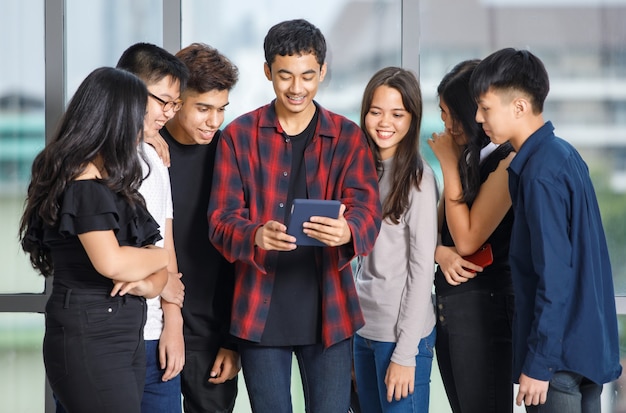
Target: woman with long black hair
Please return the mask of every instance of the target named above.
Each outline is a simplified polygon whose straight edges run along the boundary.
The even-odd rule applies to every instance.
[[[157,224],[146,210],[138,188],[143,178],[137,145],[141,141],[148,94],[145,86],[139,78],[120,69],[100,68],[92,72],[81,84],[70,102],[55,136],[33,162],[32,175],[20,228],[20,240],[34,267],[44,276],[54,276],[52,293],[46,305],[46,328],[43,347],[46,375],[55,395],[68,412],[139,412],[145,374],[145,350],[142,330],[146,316],[145,297],[157,296],[167,281],[168,253],[152,244],[160,238]]]
[[[459,63],[443,78],[438,88],[441,116],[445,126],[444,132],[434,135],[428,142],[440,162],[443,175],[444,187],[439,209],[441,244],[436,248],[435,259],[439,266],[435,276],[435,290],[437,298],[437,334],[436,353],[443,382],[453,413],[501,413],[512,412],[512,330],[513,296],[508,254],[513,216],[508,188],[508,174],[506,169],[514,156],[511,144],[494,145],[475,119],[477,105],[470,91],[469,83],[472,72],[478,63],[477,59]],[[480,249],[486,242],[492,247],[493,263],[483,267],[463,258]]]

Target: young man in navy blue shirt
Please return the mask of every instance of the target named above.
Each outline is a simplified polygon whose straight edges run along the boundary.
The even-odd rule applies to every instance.
[[[576,150],[569,143],[554,135],[552,122],[543,120],[543,104],[549,90],[548,75],[542,62],[530,52],[508,48],[493,53],[481,62],[472,74],[472,87],[478,103],[476,119],[495,144],[510,142],[517,153],[509,168],[509,186],[515,215],[510,246],[510,262],[514,288],[516,316],[513,327],[514,364],[512,379],[520,385],[516,401],[518,405],[525,404],[527,412],[599,412],[602,385],[618,378],[621,373],[619,361],[619,344],[611,267],[598,204],[587,166]]]

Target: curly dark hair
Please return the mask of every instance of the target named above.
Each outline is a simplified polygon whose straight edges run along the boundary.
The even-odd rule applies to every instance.
[[[187,84],[187,88],[201,94],[214,90],[222,91],[226,90],[230,91],[234,87],[238,80],[239,72],[238,68],[226,57],[216,49],[208,45],[201,43],[194,43],[178,51],[176,55],[186,66],[190,75]]]

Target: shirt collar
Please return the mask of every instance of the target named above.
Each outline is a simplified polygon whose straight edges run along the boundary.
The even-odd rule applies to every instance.
[[[551,122],[547,121],[544,125],[528,137],[528,138],[522,145],[510,164],[509,170],[517,175],[519,175],[531,156],[541,148],[551,137],[554,138],[554,133],[553,135],[554,128]]]
[[[315,101],[313,102],[317,108],[318,114],[318,123],[315,135],[330,137],[338,137],[339,127],[335,126],[332,118],[329,112],[322,107]],[[278,120],[275,109],[275,98],[271,103],[265,106],[260,117],[260,127],[275,128],[278,133],[283,133],[283,129]]]

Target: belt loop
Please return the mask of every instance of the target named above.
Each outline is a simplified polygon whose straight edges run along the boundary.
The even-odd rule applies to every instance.
[[[70,307],[69,304],[71,294],[72,290],[73,289],[68,289],[66,292],[64,304],[64,309],[68,309]]]

